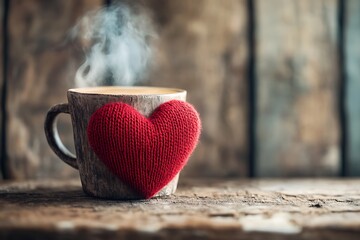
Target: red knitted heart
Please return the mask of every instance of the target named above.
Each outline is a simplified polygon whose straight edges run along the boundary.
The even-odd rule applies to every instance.
[[[124,103],[110,103],[103,106],[92,115],[88,125],[87,132],[90,145],[101,161],[115,174],[125,183],[135,190],[145,198],[149,198],[153,196],[174,178],[187,162],[190,155],[194,149],[198,140],[200,132],[200,120],[198,114],[194,108],[188,103],[176,100],[172,100],[161,105],[155,110],[149,118],[145,117],[132,107]]]

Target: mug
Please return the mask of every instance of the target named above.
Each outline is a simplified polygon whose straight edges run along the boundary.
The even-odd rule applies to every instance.
[[[85,193],[91,196],[110,199],[141,199],[141,196],[125,184],[105,166],[90,147],[87,134],[87,127],[92,114],[98,109],[107,103],[118,102],[126,103],[134,108],[146,117],[149,117],[154,110],[161,104],[171,100],[186,100],[186,91],[181,89],[150,87],[99,87],[79,88],[69,89],[67,93],[68,103],[59,104],[54,106],[48,111],[44,125],[46,137],[51,148],[60,159],[72,167],[78,169],[83,189]],[[55,118],[61,113],[70,114],[73,128],[76,157],[62,143],[58,134]],[[175,178],[171,181],[154,196],[163,196],[172,194],[176,191],[179,174],[177,174]]]

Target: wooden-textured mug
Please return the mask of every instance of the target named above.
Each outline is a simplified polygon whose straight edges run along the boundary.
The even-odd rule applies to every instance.
[[[90,118],[95,111],[104,105],[111,102],[123,102],[132,106],[143,115],[147,117],[161,104],[171,100],[186,100],[186,91],[179,89],[151,87],[91,87],[87,88],[79,88],[69,89],[67,93],[68,103],[59,104],[54,106],[48,111],[45,122],[45,132],[49,145],[59,158],[72,167],[79,170],[80,178],[84,192],[92,196],[111,199],[139,199],[142,197],[118,179],[98,158],[91,148],[88,142],[87,131],[87,126]],[[56,116],[61,113],[71,114],[74,137],[76,156],[69,151],[62,143],[59,137],[56,125]],[[179,174],[177,176],[154,196],[159,196],[170,195],[176,191]]]

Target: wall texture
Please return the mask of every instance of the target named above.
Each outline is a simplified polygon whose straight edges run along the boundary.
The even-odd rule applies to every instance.
[[[256,34],[256,55],[257,97],[257,127],[256,140],[258,144],[257,173],[262,176],[335,175],[339,174],[340,160],[340,150],[338,104],[339,73],[338,69],[337,0],[312,1],[308,0],[303,1],[291,0],[258,0],[256,8],[257,23]]]
[[[360,47],[359,43],[360,35],[360,2],[355,0],[348,0],[345,9],[346,13],[345,18],[346,25],[345,32],[345,60],[346,66],[345,70],[346,74],[345,76],[347,80],[346,85],[346,113],[348,124],[346,133],[348,162],[345,169],[348,174],[352,176],[360,176]]]
[[[336,176],[343,172],[360,176],[360,119],[358,99],[360,73],[358,69],[360,56],[357,41],[360,35],[360,4],[355,0],[333,0],[305,1],[289,0],[196,0],[139,0],[152,14],[159,36],[156,64],[144,85],[168,86],[188,89],[188,100],[199,110],[203,124],[203,130],[200,143],[182,176],[245,177],[252,171],[257,176]],[[65,178],[77,176],[76,172],[59,160],[48,147],[43,131],[43,122],[48,108],[54,104],[66,101],[66,90],[74,85],[74,73],[82,61],[83,53],[65,41],[69,29],[86,12],[118,1],[94,0],[64,1],[28,0],[2,0],[0,6],[0,49],[0,106],[1,164],[4,177],[13,179],[54,178]],[[73,143],[71,125],[68,117],[60,117],[59,128],[63,140],[70,150]],[[6,31],[2,30],[4,20],[6,24]],[[340,93],[340,89],[345,89],[345,95]],[[6,74],[2,74],[6,65]]]
[[[6,146],[4,146],[4,138],[3,140],[4,132],[3,126],[4,120],[4,113],[3,115],[5,105],[4,104],[3,98],[4,92],[4,82],[5,84],[4,77],[4,64],[3,60],[4,52],[4,37],[1,37],[0,40],[0,160],[0,179],[2,179],[3,175],[2,169],[4,168],[2,159],[6,156],[3,156],[4,150],[2,149]],[[3,2],[1,2],[0,9],[0,31],[1,35],[4,31],[3,29],[4,25],[4,8],[5,6]]]

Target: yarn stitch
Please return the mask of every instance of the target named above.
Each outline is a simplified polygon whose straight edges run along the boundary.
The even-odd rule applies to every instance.
[[[195,109],[189,104],[185,102],[176,100],[172,100],[161,105],[156,109],[149,118],[145,117],[132,107],[124,103],[119,102],[106,104],[96,111],[91,117],[87,128],[87,132],[90,145],[101,161],[122,181],[136,191],[145,198],[151,198],[173,179],[186,164],[198,141],[200,133],[201,125],[199,116]]]

